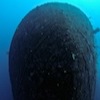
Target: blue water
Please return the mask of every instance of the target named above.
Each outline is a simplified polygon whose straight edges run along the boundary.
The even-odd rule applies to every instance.
[[[18,25],[24,16],[32,9],[38,5],[48,2],[57,1],[62,2],[66,2],[74,5],[81,9],[85,14],[89,17],[94,29],[97,27],[100,27],[100,0],[0,0],[0,100],[13,100],[12,95],[11,86],[9,77],[8,66],[8,54],[11,41],[15,31]],[[97,65],[96,63],[97,73],[96,89],[95,96],[95,100],[100,100],[100,32],[94,35],[95,39],[95,44],[97,56]]]

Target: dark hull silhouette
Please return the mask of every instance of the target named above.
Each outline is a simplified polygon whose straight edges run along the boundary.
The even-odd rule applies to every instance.
[[[73,6],[68,4],[58,3],[48,3],[34,9],[26,15],[24,19],[21,22],[16,31],[12,40],[12,41],[9,54],[9,68],[10,76],[12,87],[12,89],[14,100],[93,100],[94,93],[95,87],[95,60],[94,43],[93,30],[91,24],[85,14],[77,8]]]

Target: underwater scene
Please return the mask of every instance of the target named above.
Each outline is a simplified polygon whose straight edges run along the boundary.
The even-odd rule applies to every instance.
[[[1,0],[0,3],[0,62],[0,100],[100,100],[100,1],[98,0]]]

